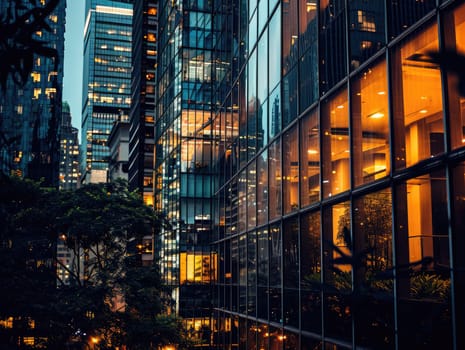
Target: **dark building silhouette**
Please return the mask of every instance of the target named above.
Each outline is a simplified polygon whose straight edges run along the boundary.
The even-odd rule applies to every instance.
[[[129,119],[130,123],[129,160],[128,179],[130,188],[138,190],[142,195],[146,204],[153,205],[153,173],[154,137],[156,86],[157,44],[157,11],[158,1],[136,1],[134,5],[133,28],[133,44],[132,95],[132,101]]]
[[[0,165],[2,173],[9,175],[16,175],[38,180],[43,179],[43,185],[58,186],[59,174],[59,162],[61,110],[62,96],[64,41],[66,0],[59,2],[55,10],[48,16],[47,20],[50,30],[43,29],[34,33],[34,39],[46,43],[46,46],[56,49],[57,58],[47,58],[43,56],[34,56],[31,74],[23,87],[14,83],[10,76],[6,83],[5,89],[0,91]],[[0,4],[0,12],[5,20],[10,7],[14,5],[12,1],[2,0]],[[31,4],[27,4],[23,12],[27,11]]]

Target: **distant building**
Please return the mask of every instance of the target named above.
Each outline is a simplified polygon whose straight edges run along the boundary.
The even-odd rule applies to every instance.
[[[119,178],[127,180],[128,178],[128,165],[129,143],[129,131],[130,125],[127,120],[115,121],[108,139],[108,146],[110,150],[109,173],[108,181],[111,182]]]
[[[72,120],[69,106],[67,102],[64,102],[62,109],[61,131],[60,148],[60,163],[59,167],[60,171],[59,176],[59,189],[68,190],[72,190],[78,188],[79,182],[79,163],[80,159],[79,152],[78,129],[72,126],[71,121]]]
[[[62,94],[65,18],[66,0],[61,0],[51,15],[47,19],[47,23],[52,30],[37,31],[34,35],[34,39],[40,41],[57,50],[58,58],[54,59],[35,55],[32,64],[32,72],[26,84],[22,87],[15,84],[11,78],[7,81],[5,90],[0,92],[0,169],[2,173],[39,180],[43,179],[45,185],[58,187],[59,175],[59,155],[60,141],[59,134],[62,114],[61,110]],[[14,1],[0,0],[0,14],[7,14]]]
[[[109,155],[108,138],[114,121],[129,115],[129,109],[131,104],[132,26],[132,0],[86,0],[86,19],[84,31],[84,56],[82,122],[81,153],[81,179],[83,183],[106,182],[108,177],[109,163]]]
[[[131,190],[137,189],[143,195],[144,203],[153,206],[153,168],[154,146],[154,131],[155,111],[157,50],[157,12],[158,0],[145,0],[143,1],[135,1],[134,5],[133,26],[133,59],[132,82],[132,103],[130,113],[129,170],[129,185]]]

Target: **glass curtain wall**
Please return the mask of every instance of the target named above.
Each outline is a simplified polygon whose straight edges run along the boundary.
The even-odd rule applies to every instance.
[[[223,167],[225,174],[215,191],[215,203],[219,205],[215,239],[212,245],[220,263],[218,279],[213,285],[216,294],[213,336],[215,348],[271,349],[336,349],[369,348],[377,349],[438,348],[458,349],[465,346],[465,337],[462,333],[465,287],[463,269],[465,265],[460,249],[463,245],[464,129],[464,106],[463,77],[450,67],[428,55],[432,52],[465,53],[465,5],[458,1],[396,1],[271,1],[238,1],[231,20],[233,44],[230,86],[213,117],[219,126],[225,149],[212,159]]]

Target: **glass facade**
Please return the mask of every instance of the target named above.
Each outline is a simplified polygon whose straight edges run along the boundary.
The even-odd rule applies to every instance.
[[[108,138],[114,121],[119,120],[127,120],[131,103],[132,31],[132,17],[133,13],[132,0],[86,0],[86,21],[84,29],[84,58],[83,81],[82,129],[81,142],[81,182],[86,183],[107,181],[109,156]]]
[[[57,54],[56,58],[35,55],[31,61],[23,65],[31,64],[31,73],[24,86],[19,86],[9,77],[4,88],[0,90],[0,170],[3,174],[31,178],[37,180],[43,179],[44,185],[58,187],[59,179],[60,137],[60,129],[62,114],[62,93],[65,21],[66,1],[60,0],[51,14],[46,18],[45,25],[42,30],[38,30],[32,37],[36,41],[44,43],[44,47],[55,49]],[[28,10],[33,4],[26,1],[24,9],[15,8],[14,2],[6,0],[0,0],[0,11],[3,20],[8,21],[15,18],[15,12],[19,16],[29,12],[30,17],[28,21],[35,21],[34,16]],[[11,45],[4,36],[5,45]],[[41,1],[37,6],[44,6],[45,2]],[[12,17],[6,16],[7,12]],[[18,50],[26,50],[22,47]],[[50,27],[48,31],[45,26]]]
[[[223,48],[219,47],[218,60],[213,51],[221,31],[214,26],[211,1],[180,1],[164,0],[158,2],[158,36],[157,95],[155,129],[155,188],[154,199],[155,209],[163,214],[170,223],[170,227],[165,227],[156,239],[156,248],[164,283],[171,287],[174,304],[173,311],[181,316],[192,340],[200,346],[210,346],[211,305],[210,284],[217,279],[217,254],[212,254],[210,249],[211,229],[214,218],[212,205],[213,187],[217,179],[217,171],[211,159],[220,149],[219,135],[220,125],[212,123],[212,112],[214,108],[213,92],[215,84],[225,78],[221,60]]]
[[[218,41],[229,45],[227,77],[214,87],[215,112],[211,124],[219,127],[219,151],[213,153],[213,166],[219,170],[218,182],[213,182],[212,253],[218,263],[216,279],[211,279],[213,290],[212,347],[219,349],[437,349],[459,349],[465,347],[465,337],[460,330],[465,320],[465,261],[460,250],[463,246],[464,146],[465,98],[458,88],[460,76],[422,57],[429,52],[446,49],[465,54],[465,6],[462,1],[344,1],[332,0],[306,1],[239,0],[228,3],[214,2],[214,27],[223,28]],[[217,41],[215,54],[222,52]]]

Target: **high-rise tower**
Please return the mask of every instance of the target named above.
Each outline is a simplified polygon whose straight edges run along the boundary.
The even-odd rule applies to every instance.
[[[0,164],[1,172],[9,175],[13,174],[38,180],[43,179],[45,185],[58,186],[59,158],[60,139],[59,134],[61,119],[61,103],[63,75],[64,40],[66,0],[61,0],[45,21],[50,27],[50,31],[44,27],[33,34],[33,39],[43,42],[45,46],[56,49],[57,58],[49,58],[37,55],[33,56],[31,73],[23,86],[14,83],[11,77],[7,80],[4,91],[0,90]],[[3,20],[7,20],[7,14],[15,14],[14,10],[9,11],[14,1],[0,0],[0,11]],[[23,10],[19,10],[18,15],[29,11],[31,4]],[[33,23],[35,17],[31,16],[28,23]]]
[[[81,170],[82,182],[88,183],[95,182],[106,182],[108,174],[109,150],[107,142],[114,120],[127,120],[131,103],[131,61],[132,16],[133,12],[131,0],[86,0],[86,19],[84,31],[84,59],[81,151]]]
[[[166,228],[158,238],[156,251],[159,255],[162,275],[166,284],[172,286],[177,310],[192,335],[208,347],[211,309],[210,282],[217,278],[216,263],[218,257],[210,252],[210,239],[212,219],[212,190],[216,177],[216,170],[211,162],[212,156],[218,146],[215,126],[211,122],[214,108],[213,93],[219,70],[215,70],[214,46],[219,33],[213,24],[212,2],[165,1],[159,4],[159,24],[157,82],[158,88],[155,139],[155,209],[164,214],[171,224],[171,228]]]

